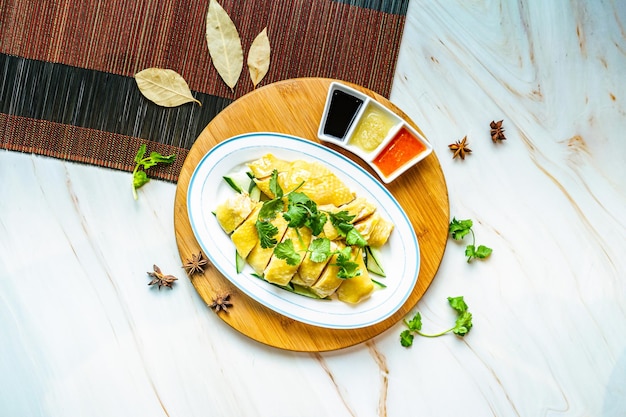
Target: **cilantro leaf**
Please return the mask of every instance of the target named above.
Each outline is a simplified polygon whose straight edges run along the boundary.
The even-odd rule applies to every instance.
[[[140,164],[145,154],[147,148],[145,144],[141,144],[139,148],[134,160],[135,163]]]
[[[350,215],[348,211],[343,210],[336,213],[331,213],[330,218],[331,216],[331,221],[333,225],[340,223],[349,223],[353,220],[355,216],[354,215]]]
[[[455,240],[460,240],[464,238],[471,230],[473,223],[471,219],[463,220],[458,220],[454,217],[449,226],[449,232]]]
[[[311,207],[316,207],[316,203],[312,200],[305,194],[301,192],[290,192],[288,198],[289,204],[294,205],[301,205]]]
[[[421,315],[418,311],[411,320],[405,322],[410,331],[420,331],[422,327],[422,322]]]
[[[458,297],[448,297],[449,305],[458,313],[457,316],[454,327],[434,334],[427,334],[422,332],[422,320],[421,315],[418,311],[410,321],[404,320],[404,324],[408,327],[400,334],[402,346],[407,347],[411,345],[413,341],[413,333],[425,337],[438,337],[451,332],[460,337],[465,336],[472,329],[472,314],[468,311],[468,307],[462,296]]]
[[[258,217],[261,221],[267,221],[276,218],[277,213],[282,211],[284,208],[284,202],[280,199],[273,199],[264,202],[259,212]]]
[[[348,245],[355,246],[363,247],[367,246],[367,242],[358,231],[356,228],[351,228],[348,232],[346,236],[346,242]]]
[[[410,330],[405,330],[401,332],[400,337],[400,341],[402,346],[406,347],[410,347],[413,343],[414,339],[414,335],[412,334]]]
[[[317,238],[312,241],[309,246],[310,258],[312,261],[317,263],[324,262],[331,256],[330,241],[328,238]]]
[[[349,214],[348,211],[342,211],[335,213],[329,213],[331,223],[335,228],[339,234],[341,236],[345,238],[347,234],[354,226],[350,223],[354,218],[355,216]]]
[[[464,300],[464,296],[461,296],[457,297],[448,297],[448,301],[450,306],[459,313],[463,313],[467,311],[468,307]]]
[[[146,144],[141,144],[134,158],[135,166],[133,173],[133,195],[136,200],[138,199],[137,189],[146,184],[149,180],[145,170],[150,168],[160,163],[169,164],[173,163],[177,155],[174,154],[167,156],[162,155],[157,152],[151,152],[149,156],[145,157],[147,148]]]
[[[310,215],[305,224],[306,226],[310,228],[314,236],[318,236],[323,230],[324,225],[327,221],[327,217],[325,213],[321,212],[317,212]]]
[[[283,217],[289,222],[287,227],[298,228],[302,227],[305,223],[307,219],[307,215],[308,213],[305,207],[289,204],[287,212],[283,213]]]
[[[277,244],[274,250],[274,254],[277,258],[285,260],[288,265],[294,266],[299,264],[301,259],[299,254],[295,250],[293,243],[291,239],[288,239],[284,241]]]
[[[272,172],[269,183],[270,189],[274,196],[274,198],[279,199],[283,197],[283,191],[281,187],[278,182],[278,172],[275,168]]]
[[[477,249],[475,251],[475,257],[481,259],[483,259],[487,257],[492,253],[492,249],[487,247],[483,245],[479,245]]]
[[[358,231],[351,222],[355,216],[350,214],[346,211],[341,211],[337,213],[329,213],[331,223],[335,228],[340,236],[345,238],[348,245],[362,247],[367,246],[367,242]]]
[[[273,247],[277,244],[277,240],[273,237],[278,233],[278,228],[269,222],[265,221],[257,220],[255,224],[261,247],[264,248],[269,248]]]
[[[480,259],[485,259],[492,253],[492,249],[483,245],[481,245],[476,248],[475,243],[475,236],[472,229],[473,223],[471,219],[463,220],[458,220],[454,217],[449,226],[449,232],[454,240],[462,240],[466,235],[471,234],[472,238],[472,243],[466,246],[465,253],[468,264],[473,259],[477,258]]]
[[[149,179],[145,171],[138,171],[133,174],[133,185],[134,189],[140,188],[142,186],[148,182],[149,182]]]
[[[471,329],[473,325],[472,322],[472,314],[468,311],[464,311],[457,317],[454,328],[453,327],[452,332],[461,337],[466,335]]]
[[[362,274],[358,267],[357,263],[350,260],[352,251],[351,247],[348,246],[343,249],[339,251],[337,256],[335,265],[339,267],[339,271],[337,273],[337,277],[343,279],[349,279]]]

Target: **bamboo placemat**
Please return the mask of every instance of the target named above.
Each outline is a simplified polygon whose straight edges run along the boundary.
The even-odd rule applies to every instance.
[[[128,171],[133,169],[133,159],[140,144],[147,143],[149,151],[179,154],[175,164],[149,170],[151,177],[176,181],[187,153],[202,130],[217,114],[235,100],[254,89],[245,67],[233,92],[224,84],[211,62],[204,34],[208,0],[103,0],[1,0],[0,5],[0,148],[46,155],[63,159]],[[389,96],[409,0],[245,0],[219,0],[220,5],[229,13],[241,36],[244,58],[255,36],[266,26],[272,47],[270,70],[260,86],[289,78],[316,77],[340,79],[361,85],[385,97]],[[160,107],[145,99],[137,89],[133,74],[148,67],[170,68],[181,74],[202,106],[187,104],[174,108]]]

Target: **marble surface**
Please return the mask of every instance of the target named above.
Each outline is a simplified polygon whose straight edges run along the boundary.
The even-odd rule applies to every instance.
[[[0,416],[413,416],[625,416],[626,404],[626,206],[626,3],[622,1],[485,1],[411,0],[391,99],[427,133],[442,164],[448,185],[451,217],[473,219],[477,242],[495,250],[489,260],[466,263],[463,244],[449,240],[437,277],[415,310],[423,314],[425,331],[447,328],[455,319],[445,297],[463,295],[474,317],[474,329],[463,339],[450,335],[434,339],[418,338],[408,350],[400,345],[401,322],[376,338],[352,348],[320,354],[286,352],[256,343],[225,325],[202,301],[182,271],[173,230],[175,184],[153,181],[140,190],[138,202],[131,197],[130,174],[14,152],[0,151]],[[180,278],[172,290],[146,287],[153,262]],[[453,159],[447,145],[466,136],[473,151],[465,160]],[[503,119],[507,140],[494,145],[489,135],[489,121]]]

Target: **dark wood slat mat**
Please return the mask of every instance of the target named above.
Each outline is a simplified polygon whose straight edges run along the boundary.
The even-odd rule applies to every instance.
[[[205,18],[209,0],[140,0],[132,2],[87,0],[32,1],[5,0],[0,3],[0,148],[48,155],[64,159],[125,170],[131,169],[138,144],[148,142],[150,150],[167,149],[171,153],[186,154],[201,131],[218,113],[235,100],[254,89],[245,67],[233,92],[224,84],[211,63],[204,35]],[[245,59],[254,37],[266,26],[272,47],[271,69],[261,85],[291,78],[318,77],[341,79],[362,85],[388,98],[390,90],[409,0],[290,0],[219,0],[232,18],[241,36]],[[139,93],[132,74],[149,67],[169,68],[181,73],[202,105],[187,104],[173,109],[160,107],[147,100]],[[176,181],[180,165],[151,176]],[[63,134],[62,138],[50,139],[50,133]]]

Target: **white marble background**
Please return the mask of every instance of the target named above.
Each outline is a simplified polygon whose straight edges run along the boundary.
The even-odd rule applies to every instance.
[[[408,350],[399,344],[400,323],[371,341],[352,348],[319,354],[285,352],[256,343],[228,327],[203,303],[181,270],[173,229],[174,184],[153,181],[141,189],[138,202],[131,197],[130,174],[0,150],[0,416],[416,416],[626,416],[626,146],[626,1],[487,1],[411,0],[404,38],[391,99],[424,129],[436,149],[448,183],[451,216],[474,219],[477,242],[495,249],[490,259],[466,264],[462,245],[450,240],[436,279],[416,309],[424,316],[424,331],[443,329],[455,321],[445,297],[463,295],[474,316],[474,328],[463,340],[451,335],[435,339],[418,338]],[[154,263],[180,278],[173,290],[149,288],[147,273]],[[467,135],[473,153],[464,160],[453,159],[447,145]],[[494,145],[489,136],[489,121],[503,119],[508,140]]]

